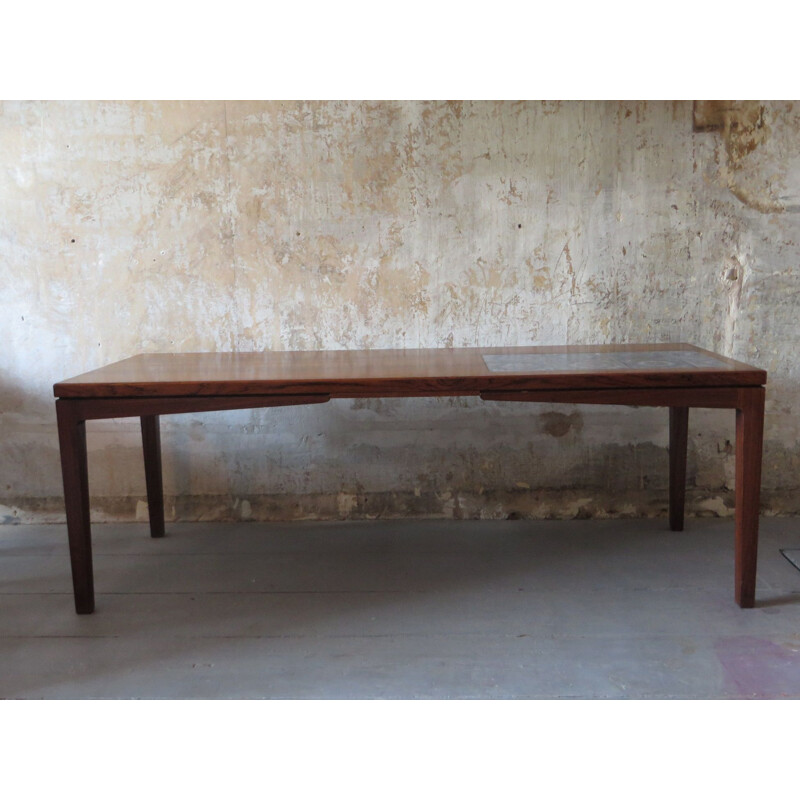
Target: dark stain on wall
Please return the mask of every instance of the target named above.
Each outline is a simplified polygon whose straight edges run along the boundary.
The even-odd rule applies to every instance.
[[[560,412],[545,412],[539,415],[539,421],[542,431],[556,438],[563,437],[572,430],[577,434],[583,429],[583,416],[578,412],[573,412],[569,414],[565,414]]]

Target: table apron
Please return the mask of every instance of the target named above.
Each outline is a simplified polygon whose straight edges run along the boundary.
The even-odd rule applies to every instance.
[[[717,387],[715,388],[670,388],[648,389],[633,388],[611,389],[585,389],[506,391],[484,391],[479,394],[482,399],[488,401],[587,404],[629,405],[634,406],[712,408],[742,408],[747,402],[747,398],[755,387]]]
[[[69,411],[75,420],[89,420],[188,413],[301,405],[326,403],[331,399],[329,394],[309,394],[305,395],[191,396],[177,397],[93,398],[61,398],[56,401],[57,406]]]
[[[396,393],[364,393],[361,398],[452,396],[477,396],[485,401],[623,405],[660,407],[743,408],[746,402],[744,393],[752,392],[754,387],[745,387],[574,389],[509,390],[487,390],[475,392],[450,392],[446,394]],[[162,397],[59,398],[58,405],[68,406],[73,418],[81,420],[103,419],[153,415],[161,415],[327,403],[330,399],[351,399],[353,395],[311,393],[291,395],[217,395]]]

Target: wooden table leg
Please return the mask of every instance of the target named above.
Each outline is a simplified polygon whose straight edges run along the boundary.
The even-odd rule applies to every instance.
[[[755,603],[755,592],[760,498],[765,390],[762,386],[739,390],[740,401],[736,411],[735,544],[735,600],[743,608],[752,608]]]
[[[62,472],[64,490],[68,535],[75,604],[77,614],[88,614],[94,612],[94,598],[87,460],[85,421],[78,416],[69,400],[58,399],[56,405]]]
[[[671,531],[680,531],[684,530],[684,518],[686,483],[686,469],[689,407],[670,407],[669,412],[669,518]]]
[[[141,425],[148,507],[151,537],[158,538],[165,536],[163,488],[159,421],[159,416],[155,415],[141,416]]]

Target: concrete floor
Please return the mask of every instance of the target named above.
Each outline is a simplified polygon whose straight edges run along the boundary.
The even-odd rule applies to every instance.
[[[97,612],[89,617],[74,614],[64,526],[7,526],[0,528],[0,698],[800,698],[800,573],[779,551],[800,548],[800,519],[762,519],[756,609],[743,611],[733,603],[733,524],[731,520],[689,519],[685,533],[670,533],[665,520],[542,522],[518,521],[391,521],[332,523],[171,525],[164,540],[151,540],[144,525],[94,525]]]

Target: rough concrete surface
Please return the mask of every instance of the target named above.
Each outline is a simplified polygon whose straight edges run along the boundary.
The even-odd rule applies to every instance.
[[[769,371],[763,489],[766,514],[800,511],[800,406],[797,317],[800,304],[800,105],[775,101],[726,104],[706,111],[688,102],[11,102],[0,103],[0,337],[0,520],[38,522],[63,519],[52,383],[138,352],[607,343],[687,341],[751,363]],[[396,516],[553,517],[658,515],[666,511],[667,411],[651,409],[484,405],[478,399],[336,401],[325,406],[175,416],[163,420],[165,494],[171,519],[279,519]],[[95,519],[132,520],[146,515],[138,428],[130,420],[89,423],[90,477]],[[698,410],[690,419],[688,513],[727,516],[733,501],[733,413]]]
[[[151,539],[146,525],[105,524],[95,529],[96,612],[82,617],[74,613],[65,526],[8,526],[0,542],[0,698],[485,699],[800,699],[800,573],[779,551],[800,546],[800,530],[794,518],[770,519],[762,525],[756,608],[743,610],[734,603],[732,520],[694,520],[683,533],[669,532],[666,520],[518,521],[395,520],[267,524],[195,523],[169,526],[166,539]]]

